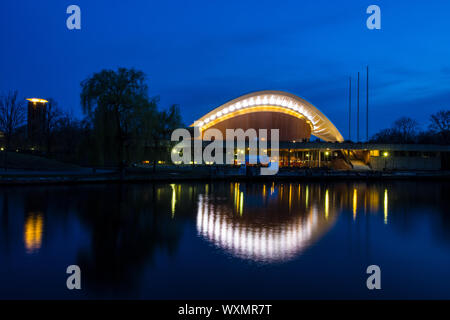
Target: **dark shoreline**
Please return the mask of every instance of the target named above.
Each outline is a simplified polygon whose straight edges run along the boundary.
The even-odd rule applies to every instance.
[[[345,171],[343,172],[318,172],[302,172],[302,174],[282,173],[271,176],[222,175],[217,175],[193,173],[189,172],[184,174],[170,173],[128,173],[122,179],[120,173],[116,172],[112,173],[90,174],[58,174],[56,173],[39,175],[35,173],[29,175],[23,174],[4,174],[0,173],[0,186],[9,185],[52,185],[85,184],[120,183],[150,183],[157,182],[161,183],[184,182],[196,182],[201,181],[205,182],[218,181],[268,182],[277,181],[295,181],[299,182],[308,181],[373,181],[396,180],[412,181],[417,180],[444,181],[450,181],[450,171],[434,171],[426,172],[422,171],[368,172]]]

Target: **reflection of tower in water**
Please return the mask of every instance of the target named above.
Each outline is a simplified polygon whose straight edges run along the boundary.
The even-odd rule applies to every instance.
[[[238,184],[232,184],[230,198],[233,202],[221,201],[207,195],[198,195],[197,228],[200,235],[221,249],[237,257],[258,262],[273,263],[286,261],[294,258],[326,232],[334,222],[336,217],[334,206],[330,205],[330,190],[318,187],[314,189],[315,199],[308,199],[310,190],[306,188],[302,189],[300,185],[294,184],[277,186],[271,185],[269,194],[265,185],[252,188],[242,191]]]
[[[46,211],[46,198],[41,194],[29,193],[25,199],[24,226],[24,231],[23,238],[25,250],[27,254],[33,254],[37,253],[41,249],[43,240],[44,230],[44,214]]]
[[[24,230],[24,243],[26,251],[29,254],[36,253],[41,247],[42,243],[43,229],[44,221],[42,212],[28,212],[25,217]]]

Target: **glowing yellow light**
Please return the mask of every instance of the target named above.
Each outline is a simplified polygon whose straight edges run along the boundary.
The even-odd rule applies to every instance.
[[[24,241],[26,252],[30,254],[35,252],[40,249],[42,244],[43,228],[43,214],[40,212],[36,213],[31,213],[26,219],[24,229]]]
[[[290,184],[289,187],[289,211],[291,210],[292,196],[292,184]]]
[[[305,201],[305,206],[308,207],[309,197],[309,188],[310,187],[306,186]]]
[[[217,117],[213,120],[208,122],[199,128],[203,131],[213,126],[218,123],[231,118],[241,115],[257,112],[275,112],[287,114],[296,117],[300,119],[304,119],[309,126],[310,124],[311,130],[314,130],[312,123],[301,114],[299,113],[281,106],[264,105],[258,106],[249,107],[232,112]]]
[[[34,103],[48,103],[48,101],[44,99],[36,98],[28,98],[30,99],[25,99]]]
[[[387,224],[388,222],[388,192],[386,188],[384,191],[384,223]]]
[[[238,213],[239,209],[240,200],[239,185],[240,185],[239,183],[235,183],[234,186],[234,198],[236,210]]]
[[[326,150],[325,155],[328,156],[329,154],[328,150],[327,152]]]
[[[389,155],[389,153],[387,152],[383,152],[383,156],[386,157],[390,156]]]
[[[176,200],[176,196],[175,185],[173,184],[171,184],[172,192],[171,206],[172,218],[173,218],[175,214]]]
[[[239,206],[239,212],[242,217],[243,211],[244,196],[243,192],[240,192],[240,197],[239,201],[240,199]]]
[[[325,218],[328,219],[329,209],[329,192],[327,188],[325,195]]]
[[[353,191],[353,217],[354,221],[356,219],[357,209],[357,190],[356,187]]]
[[[4,151],[4,147],[2,147],[1,146],[0,151]]]

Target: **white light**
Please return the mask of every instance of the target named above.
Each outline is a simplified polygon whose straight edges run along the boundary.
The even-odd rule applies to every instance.
[[[272,95],[270,98],[270,104],[273,104],[271,105],[275,104],[275,97]]]
[[[229,108],[229,111],[232,112],[235,110],[234,104],[233,106],[232,104]]]
[[[238,102],[236,104],[236,108],[235,106],[236,110],[237,110],[241,108],[241,104],[242,103]]]
[[[204,123],[203,121],[200,121],[198,124],[199,127],[202,127]]]
[[[220,111],[216,113],[217,118],[218,117],[222,116],[222,112]]]
[[[222,111],[223,114],[227,114],[228,112],[228,108],[224,108]]]
[[[204,123],[208,123],[210,120],[211,119],[207,118],[204,120]]]
[[[243,107],[247,107],[248,105],[248,101],[246,100],[244,100],[242,104],[243,104]]]
[[[213,120],[216,118],[216,114],[215,114],[211,116],[210,119]]]

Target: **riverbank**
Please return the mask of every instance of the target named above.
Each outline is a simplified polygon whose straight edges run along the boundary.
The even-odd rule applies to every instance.
[[[189,168],[180,168],[180,170],[170,170],[158,168],[154,173],[152,169],[144,169],[128,168],[122,173],[112,170],[95,170],[88,168],[76,171],[31,171],[19,170],[4,172],[0,172],[0,185],[59,184],[111,183],[146,182],[171,182],[194,181],[227,180],[252,181],[275,181],[279,180],[302,181],[317,180],[321,181],[330,180],[450,180],[450,171],[340,171],[318,170],[280,170],[278,174],[270,176],[249,175],[248,172],[244,172],[237,170],[231,170],[218,171],[203,167]]]

